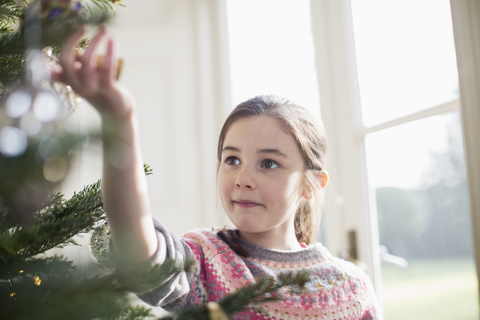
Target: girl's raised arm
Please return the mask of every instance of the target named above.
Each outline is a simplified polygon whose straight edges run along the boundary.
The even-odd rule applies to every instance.
[[[102,66],[97,66],[93,59],[99,42],[106,34],[105,28],[101,27],[97,34],[93,37],[87,49],[81,57],[77,57],[75,51],[76,44],[84,33],[83,29],[71,36],[64,44],[59,58],[61,70],[52,71],[53,78],[69,85],[99,111],[102,119],[102,127],[104,158],[103,177],[103,191],[104,205],[112,233],[114,249],[119,262],[129,266],[147,261],[156,252],[158,244],[150,211],[147,188],[139,142],[138,126],[135,114],[135,101],[130,92],[113,78],[114,63],[113,40],[108,40],[105,60]]]

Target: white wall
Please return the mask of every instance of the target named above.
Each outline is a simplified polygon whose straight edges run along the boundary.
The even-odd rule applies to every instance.
[[[140,128],[141,143],[144,161],[152,166],[155,175],[148,177],[149,190],[152,212],[176,232],[183,232],[201,225],[198,195],[194,192],[199,183],[199,162],[196,158],[199,152],[196,137],[198,129],[195,122],[196,93],[196,83],[194,21],[194,14],[190,1],[141,1],[129,2],[127,8],[122,8],[110,31],[117,41],[118,53],[125,60],[125,68],[121,81],[133,92],[138,104],[138,117]]]

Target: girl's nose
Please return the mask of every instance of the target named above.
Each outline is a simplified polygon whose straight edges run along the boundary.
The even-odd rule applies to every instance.
[[[236,187],[240,188],[251,189],[253,189],[252,190],[256,188],[256,180],[254,176],[248,167],[243,167],[240,171],[235,182]]]

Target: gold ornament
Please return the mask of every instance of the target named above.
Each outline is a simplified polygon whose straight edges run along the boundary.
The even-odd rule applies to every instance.
[[[229,319],[227,315],[223,310],[219,304],[215,302],[208,302],[207,305],[207,307],[209,315],[209,319],[212,320],[227,320]]]
[[[116,69],[114,75],[114,76],[116,80],[119,80],[123,67],[123,60],[122,58],[118,58],[116,62]],[[97,69],[102,69],[104,65],[105,61],[105,56],[103,55],[99,55],[97,58]]]
[[[40,286],[41,282],[41,278],[40,280],[39,276],[34,276],[34,277],[33,279],[36,286]]]

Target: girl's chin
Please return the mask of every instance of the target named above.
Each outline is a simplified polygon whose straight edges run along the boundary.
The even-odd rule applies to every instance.
[[[259,223],[258,220],[252,219],[247,219],[235,220],[231,219],[232,222],[239,231],[246,233],[259,233],[263,231],[262,224]]]

